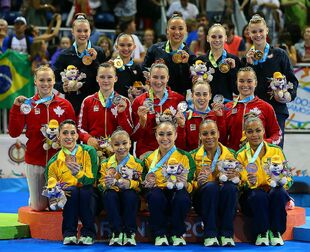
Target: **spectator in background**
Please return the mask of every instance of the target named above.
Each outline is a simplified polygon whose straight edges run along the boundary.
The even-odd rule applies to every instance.
[[[180,0],[172,3],[171,4],[167,12],[167,17],[171,18],[170,17],[174,14],[172,13],[177,12],[175,11],[182,13],[184,20],[191,19],[196,19],[197,15],[198,15],[199,11],[196,5],[192,3],[188,3],[190,2],[187,0]]]
[[[310,3],[309,0],[281,0],[281,6],[284,11],[285,25],[293,23],[298,24],[298,25],[302,30],[306,27],[309,14]]]
[[[92,15],[90,15],[86,18],[89,20],[91,31],[90,40],[92,44],[97,45],[99,37],[100,37],[101,33],[98,31],[97,30],[94,24],[94,19]]]
[[[106,58],[106,60],[107,60],[111,59],[113,51],[113,47],[111,39],[109,38],[105,35],[101,35],[98,40],[97,45],[98,46],[102,48],[105,54]]]
[[[129,18],[120,22],[119,27],[119,28],[122,34],[123,33],[129,34],[133,37],[136,47],[134,51],[132,56],[134,60],[135,63],[142,63],[144,59],[145,55],[145,51],[143,46],[139,38],[134,34],[136,31],[136,26],[135,19],[132,17]]]
[[[155,34],[153,29],[147,29],[144,31],[143,40],[143,45],[146,52],[148,49],[149,48],[154,44],[155,38]]]
[[[242,36],[244,44],[245,42],[246,51],[248,51],[251,47],[253,44],[253,43],[249,34],[248,25],[245,25],[242,31]]]
[[[9,0],[3,0],[1,1],[0,2],[0,18],[6,18],[8,15],[10,11],[11,7],[11,1]]]
[[[199,0],[200,8],[202,12],[202,13],[206,13],[207,19],[209,23],[209,25],[211,25],[215,23],[221,23],[223,20],[225,16],[230,17],[233,11],[232,6],[233,8],[233,1],[229,0],[219,0],[215,1],[205,0]]]
[[[197,23],[196,19],[186,19],[185,22],[186,22],[187,30],[187,37],[185,43],[189,46],[193,40],[197,40],[198,39],[197,30]],[[180,12],[176,12],[176,13],[180,13],[181,16],[181,14]]]
[[[209,44],[207,41],[207,26],[203,24],[202,24],[198,26],[197,35],[198,33],[198,38],[197,40],[193,40],[190,45],[190,49],[196,56],[200,56],[201,55],[206,54],[207,50],[209,50],[210,49]]]
[[[30,54],[30,49],[32,42],[33,44],[33,39],[31,36],[27,36],[25,35],[25,31],[27,27],[27,23],[25,18],[21,16],[15,19],[14,24],[14,34],[6,37],[5,38],[2,45],[2,50],[4,53],[7,49],[11,49],[22,53]]]
[[[59,46],[54,54],[52,55],[50,63],[53,67],[55,63],[62,50],[67,49],[71,47],[71,39],[69,37],[65,36],[63,36],[60,40]]]
[[[119,0],[114,9],[114,13],[116,17],[120,20],[128,18],[132,18],[136,15],[137,11],[137,1],[135,0]]]
[[[32,72],[34,72],[39,66],[48,64],[49,60],[49,54],[47,50],[47,43],[43,40],[37,40],[39,41],[34,41],[31,46],[30,60],[32,63]]]
[[[227,37],[227,41],[225,42],[224,47],[227,52],[239,57],[240,58],[244,56],[246,52],[246,49],[245,44],[241,37],[237,35],[235,35],[235,25],[230,21],[226,21],[223,25],[224,29],[225,27]]]
[[[47,19],[46,21],[47,13],[48,11],[55,12],[55,8],[53,5],[49,4],[41,4],[41,0],[28,0],[23,2],[22,11],[23,12],[25,16],[27,21],[31,24],[37,26],[47,26]]]
[[[304,40],[300,42],[295,44],[295,45],[297,52],[298,58],[298,62],[310,62],[310,26],[307,26],[304,31],[303,36]]]
[[[4,39],[7,35],[8,29],[8,24],[6,20],[4,19],[0,19],[0,54],[2,51],[2,44]]]
[[[297,56],[296,49],[293,43],[291,38],[290,33],[284,31],[280,33],[279,34],[279,40],[278,47],[283,49],[284,50],[285,50],[288,55],[292,65],[294,66],[297,62]]]

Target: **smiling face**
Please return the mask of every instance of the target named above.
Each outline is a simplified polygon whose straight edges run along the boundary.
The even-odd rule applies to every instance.
[[[169,21],[167,29],[167,37],[171,44],[181,44],[183,41],[187,31],[185,21],[181,18],[173,18]]]
[[[120,56],[123,58],[130,58],[132,54],[132,53],[136,46],[134,42],[132,37],[129,35],[122,35],[124,36],[120,36],[117,41],[116,48],[119,52]]]
[[[237,77],[237,88],[239,92],[240,99],[243,99],[252,95],[254,95],[254,93],[257,83],[256,77],[254,72],[252,71],[239,71]]]
[[[177,136],[175,127],[170,123],[165,122],[158,125],[155,135],[159,146],[159,151],[160,149],[161,153],[165,153],[167,152],[174,146]]]
[[[104,67],[100,66],[97,73],[96,79],[99,85],[101,93],[108,93],[113,91],[115,82],[117,82],[117,78],[115,70],[112,66],[110,67]]]
[[[195,109],[199,111],[205,111],[207,108],[208,107],[211,96],[210,90],[208,84],[200,83],[202,84],[195,84],[192,94],[193,102]]]
[[[206,122],[208,123],[203,123],[200,128],[200,132],[199,135],[201,142],[203,145],[205,150],[214,150],[216,149],[218,145],[219,133],[217,126],[215,122]]]
[[[62,126],[59,133],[59,137],[60,145],[65,148],[66,148],[71,151],[75,148],[77,139],[78,139],[78,135],[77,130],[75,125],[67,123],[66,123],[62,125]]]
[[[227,40],[226,33],[225,29],[221,26],[216,26],[214,27],[209,29],[207,40],[209,42],[211,49],[216,49],[214,50],[222,49],[224,48],[224,44],[226,41]]]
[[[72,29],[72,34],[74,37],[77,44],[78,45],[83,45],[87,44],[89,39],[90,35],[91,32],[89,23],[86,21],[75,21],[75,23]]]
[[[263,49],[265,47],[268,33],[268,29],[266,25],[262,22],[257,22],[259,23],[250,23],[248,27],[250,37],[253,42],[255,47]]]
[[[54,73],[50,68],[46,68],[46,69],[39,70],[35,73],[35,77],[34,82],[37,87],[38,92],[41,98],[43,98],[52,95],[52,91],[55,83],[55,77]]]
[[[200,40],[201,41],[206,39],[206,37],[205,30],[203,26],[199,26],[198,31],[197,29],[198,40]]]
[[[122,160],[126,157],[130,150],[131,146],[131,142],[129,137],[125,134],[120,133],[115,135],[114,135],[111,140],[111,146],[116,156],[117,160]]]
[[[169,78],[169,76],[167,71],[165,68],[153,67],[150,73],[150,84],[155,94],[159,94],[163,93],[166,88]]]
[[[245,125],[245,134],[248,141],[252,149],[256,149],[263,140],[264,134],[265,133],[264,128],[260,120],[252,120]]]

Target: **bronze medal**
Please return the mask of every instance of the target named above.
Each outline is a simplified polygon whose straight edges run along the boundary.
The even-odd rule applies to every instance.
[[[181,53],[177,52],[173,54],[172,57],[172,61],[177,64],[183,63],[182,62],[182,57]]]
[[[115,177],[117,173],[115,168],[113,167],[111,167],[107,169],[106,173],[108,176]]]
[[[76,157],[73,155],[66,155],[65,158],[65,162],[76,162]]]
[[[84,55],[82,59],[82,61],[84,65],[88,65],[92,64],[92,59],[90,55]]]
[[[230,71],[230,66],[227,62],[223,62],[219,64],[219,71],[222,73],[226,73]]]
[[[264,53],[261,51],[260,50],[256,50],[254,53],[254,59],[257,60],[261,60],[263,57]]]

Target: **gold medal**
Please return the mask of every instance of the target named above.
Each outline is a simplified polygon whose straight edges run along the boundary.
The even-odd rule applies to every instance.
[[[219,71],[222,73],[226,73],[230,71],[230,66],[227,62],[223,62],[219,64]]]
[[[114,58],[113,64],[114,62],[114,67],[117,69],[123,68],[124,64],[122,59],[120,58],[116,58],[115,60]]]
[[[92,64],[92,59],[90,55],[84,55],[82,59],[82,61],[84,65],[88,65]]]
[[[180,52],[177,52],[173,54],[172,57],[172,61],[177,64],[182,63],[182,56]]]
[[[264,53],[261,51],[260,50],[256,50],[254,53],[254,59],[257,60],[261,60],[263,57]]]

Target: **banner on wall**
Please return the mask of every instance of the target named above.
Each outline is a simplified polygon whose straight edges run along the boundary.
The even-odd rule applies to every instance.
[[[17,138],[12,138],[8,135],[4,134],[0,136],[0,154],[1,152],[0,159],[0,178],[21,178],[25,177],[25,171],[26,165],[24,160],[26,147],[27,138],[23,135]]]
[[[290,116],[286,122],[286,129],[310,130],[310,64],[298,67],[295,67],[294,70],[296,76],[299,82],[299,86],[297,90],[297,95],[294,101],[287,104],[289,111]]]

